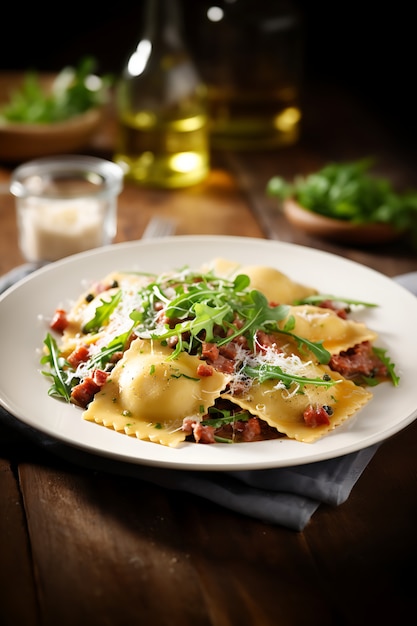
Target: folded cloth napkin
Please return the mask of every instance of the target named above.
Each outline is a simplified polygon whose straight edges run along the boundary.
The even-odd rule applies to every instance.
[[[333,459],[293,467],[259,470],[215,472],[176,470],[125,463],[91,454],[66,445],[43,434],[17,420],[0,407],[0,423],[18,430],[51,452],[74,464],[93,470],[131,477],[170,489],[179,490],[205,498],[231,510],[265,522],[282,526],[295,531],[303,531],[320,504],[338,506],[347,500],[354,486],[377,450],[377,445]],[[417,272],[398,277],[399,283],[417,294]]]

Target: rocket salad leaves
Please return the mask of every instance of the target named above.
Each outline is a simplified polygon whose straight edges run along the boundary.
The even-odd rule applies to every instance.
[[[77,67],[66,67],[58,75],[54,81],[50,91],[45,90],[37,73],[32,71],[26,73],[21,87],[11,94],[9,101],[0,110],[0,123],[20,123],[43,124],[63,121],[106,102],[109,88],[112,81],[109,76],[101,77],[94,74],[95,62],[91,56],[82,60]]]
[[[320,170],[305,177],[297,176],[291,184],[278,176],[274,177],[268,182],[267,189],[268,194],[282,199],[293,198],[304,208],[321,215],[358,224],[371,223],[381,223],[388,224],[401,231],[409,231],[413,240],[417,245],[417,191],[408,191],[401,194],[396,192],[388,179],[372,175],[369,171],[373,163],[370,158],[357,161],[345,163],[330,163]]]

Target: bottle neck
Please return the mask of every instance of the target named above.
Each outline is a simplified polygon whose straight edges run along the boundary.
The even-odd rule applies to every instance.
[[[182,18],[180,8],[177,0],[147,0],[145,5],[143,38],[155,43],[161,41],[174,49],[181,49],[185,47],[182,34]]]

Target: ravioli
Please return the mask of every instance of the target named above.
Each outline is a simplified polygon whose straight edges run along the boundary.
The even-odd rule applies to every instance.
[[[340,425],[357,412],[371,400],[372,394],[364,388],[359,387],[332,371],[326,366],[319,366],[310,364],[305,367],[304,374],[311,378],[322,378],[325,372],[332,380],[339,381],[330,387],[318,386],[311,384],[305,385],[302,391],[291,391],[282,387],[272,380],[266,381],[261,384],[255,382],[247,393],[240,396],[225,393],[222,397],[231,401],[252,414],[262,419],[288,437],[301,442],[311,443],[321,438]],[[328,406],[332,408],[332,413],[329,417],[329,424],[321,425],[312,428],[305,423],[303,413],[310,406]]]
[[[294,281],[278,270],[273,268],[261,266],[242,266],[238,273],[246,274],[250,279],[250,288],[258,290],[264,294],[269,301],[279,304],[291,304],[298,300],[301,300],[311,295],[317,294],[317,290]]]
[[[310,305],[291,306],[288,316],[278,324],[282,330],[291,315],[295,321],[295,325],[292,329],[293,333],[306,339],[313,342],[323,341],[323,347],[333,355],[337,354],[365,341],[374,341],[377,337],[377,333],[368,328],[365,324],[352,320],[340,318],[333,310]]]
[[[176,446],[186,438],[181,424],[186,417],[201,418],[226,386],[229,377],[220,372],[214,371],[211,376],[198,377],[197,370],[202,361],[197,357],[183,352],[175,359],[168,359],[172,354],[172,349],[151,340],[136,339],[115,367],[110,377],[91,402],[84,414],[84,419],[95,422],[136,437],[171,446]]]
[[[232,279],[239,274],[246,274],[250,279],[250,288],[255,289],[263,293],[270,302],[285,304],[291,304],[298,300],[301,300],[309,296],[317,294],[317,291],[312,287],[301,284],[290,279],[287,275],[276,269],[271,267],[254,265],[243,265],[221,258],[217,258],[208,266],[216,275],[226,277]]]
[[[63,354],[68,355],[80,342],[100,345],[100,339],[103,338],[108,343],[112,336],[117,336],[128,330],[133,323],[128,314],[135,306],[139,290],[150,281],[147,276],[132,273],[112,272],[81,295],[72,306],[67,317],[69,324],[63,334],[60,347]],[[101,306],[103,302],[107,302],[119,292],[121,289],[123,296],[107,325],[98,332],[87,335],[82,331],[85,324],[94,318],[97,308]]]

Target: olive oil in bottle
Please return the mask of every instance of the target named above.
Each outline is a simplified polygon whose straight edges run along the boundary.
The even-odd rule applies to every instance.
[[[145,7],[144,34],[130,57],[117,86],[116,102],[118,121],[118,136],[114,159],[123,169],[125,177],[145,186],[173,188],[189,186],[200,182],[207,176],[209,169],[209,138],[206,90],[188,53],[181,34],[181,22],[177,0],[147,0]]]

